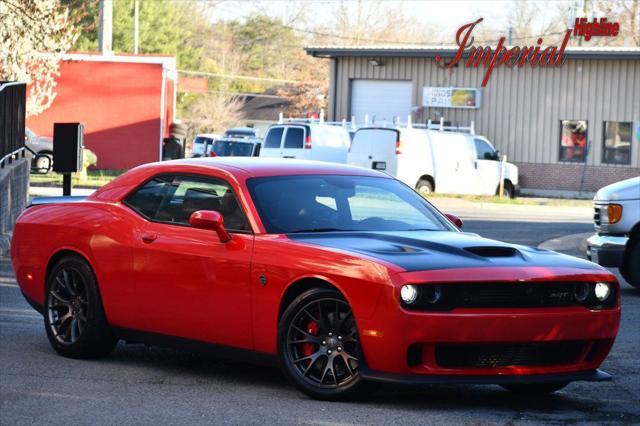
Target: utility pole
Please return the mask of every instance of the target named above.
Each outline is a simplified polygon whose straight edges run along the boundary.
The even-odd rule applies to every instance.
[[[139,38],[139,0],[134,0],[134,54],[138,54]]]
[[[113,0],[100,0],[99,26],[98,31],[99,45],[99,49],[102,54],[112,54],[112,30],[113,8]]]
[[[512,46],[512,38],[513,28],[510,26],[508,29],[508,46]]]

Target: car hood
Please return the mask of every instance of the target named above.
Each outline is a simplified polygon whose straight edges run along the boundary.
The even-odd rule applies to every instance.
[[[594,201],[619,201],[640,199],[640,177],[636,177],[614,183],[604,187],[599,190],[594,198]]]
[[[410,231],[408,232],[336,232],[288,234],[289,238],[297,242],[364,255],[390,263],[409,271],[487,267],[567,267],[599,271],[603,271],[600,266],[585,260],[547,250],[505,243],[481,237],[476,234],[445,231]]]

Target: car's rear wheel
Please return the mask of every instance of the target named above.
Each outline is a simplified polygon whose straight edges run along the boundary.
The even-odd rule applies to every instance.
[[[95,277],[92,270],[85,260],[78,256],[70,255],[59,260],[48,275],[45,298],[45,325],[48,339],[55,350],[63,356],[74,358],[93,358],[106,355],[112,351],[118,340],[108,325],[105,316]]]
[[[567,386],[569,382],[554,382],[550,383],[533,383],[501,385],[504,388],[508,390],[518,394],[529,395],[543,395],[552,393],[557,391]]]
[[[422,195],[424,196],[429,195],[434,192],[434,188],[432,182],[426,179],[420,179],[416,185],[416,191]]]
[[[303,392],[315,398],[329,400],[348,399],[362,389],[363,381],[358,370],[361,360],[361,356],[355,319],[350,307],[338,291],[327,289],[312,289],[298,296],[286,309],[279,324],[278,343],[279,358],[286,376]]]
[[[48,153],[39,153],[39,157],[36,157],[36,161],[35,168],[41,173],[47,173],[51,170],[53,163],[53,158],[51,154],[47,152]]]

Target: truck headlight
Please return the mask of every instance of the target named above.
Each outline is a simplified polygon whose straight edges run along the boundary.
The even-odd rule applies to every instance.
[[[404,285],[401,289],[400,295],[403,302],[407,304],[411,304],[415,302],[417,300],[418,296],[418,290],[417,286],[413,285]]]
[[[603,302],[607,300],[610,295],[611,291],[610,286],[608,283],[602,282],[598,282],[595,284],[594,291],[595,295],[598,300],[598,301]]]

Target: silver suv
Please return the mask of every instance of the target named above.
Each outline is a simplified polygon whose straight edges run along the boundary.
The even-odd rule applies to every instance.
[[[587,256],[590,260],[603,266],[620,268],[621,273],[625,280],[634,286],[640,289],[640,176],[609,185],[599,190],[594,198],[594,222],[596,233],[588,239]]]

